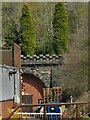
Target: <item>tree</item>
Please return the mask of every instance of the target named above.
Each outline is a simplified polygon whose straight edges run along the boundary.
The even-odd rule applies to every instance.
[[[5,42],[3,48],[4,49],[11,49],[13,45],[13,43],[20,44],[20,38],[19,29],[17,24],[15,24],[15,21],[12,21],[11,25],[10,23],[9,26],[10,30],[6,33],[8,34],[3,35],[4,40],[5,38]]]
[[[38,40],[37,44],[35,54],[39,55],[40,54],[44,54],[42,55],[49,54],[51,55],[54,54],[53,47],[52,43],[53,45],[52,40],[49,39],[49,41],[47,41],[39,42]]]
[[[11,49],[13,45],[14,42],[18,44],[20,43],[19,27],[19,20],[20,16],[21,8],[22,5],[20,3],[16,3],[8,2],[10,3],[4,2],[2,5],[2,38],[3,44],[2,48],[5,49]]]
[[[36,36],[35,32],[34,25],[32,18],[31,11],[28,5],[29,4],[24,3],[22,10],[22,14],[20,18],[20,32],[21,36],[22,48],[22,54],[27,55],[25,54],[33,55],[35,51],[36,43]]]
[[[54,50],[57,55],[62,53],[66,51],[68,46],[68,16],[64,6],[64,3],[62,2],[60,2],[56,4],[55,7],[54,13],[53,24],[53,35],[54,33],[53,42],[53,46]]]

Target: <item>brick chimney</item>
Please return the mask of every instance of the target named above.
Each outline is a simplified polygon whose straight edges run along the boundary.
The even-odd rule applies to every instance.
[[[20,46],[18,46],[15,42],[14,45],[12,52],[13,56],[12,54],[13,58],[13,66],[19,68],[20,70],[21,66],[21,50]]]

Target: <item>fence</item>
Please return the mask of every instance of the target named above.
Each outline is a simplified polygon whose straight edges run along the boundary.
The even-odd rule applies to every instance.
[[[16,117],[17,115],[19,119],[23,119],[23,118],[25,119],[29,119],[30,117],[30,120],[61,120],[65,119],[68,120],[66,119],[77,120],[84,120],[82,119],[83,117],[81,113],[83,106],[88,107],[86,106],[90,103],[53,103],[53,104],[51,103],[49,104],[35,104],[37,105],[33,104],[21,105],[14,109],[12,113],[10,114],[6,120],[10,120],[8,119],[13,118],[12,116],[16,114],[17,114]],[[60,113],[47,113],[46,108],[49,106],[54,106],[52,107],[57,106],[61,106],[59,107],[63,106],[64,104],[68,110],[69,108],[69,110],[70,111],[66,110],[68,113],[69,114],[65,116],[66,112],[65,114],[65,110],[63,114],[62,114],[61,110]],[[22,112],[24,111],[15,112],[19,109],[23,110],[20,108],[27,107],[33,107],[33,109],[39,106],[40,107],[44,106],[43,107],[43,112],[34,113],[36,112],[32,111],[32,113]],[[74,109],[74,116],[73,113],[70,112],[73,111],[73,107]],[[53,116],[55,117],[52,117]]]
[[[61,101],[62,97],[62,91],[61,87],[55,87],[51,88],[43,88],[43,93],[44,99],[44,103],[53,102],[51,101],[57,102]]]

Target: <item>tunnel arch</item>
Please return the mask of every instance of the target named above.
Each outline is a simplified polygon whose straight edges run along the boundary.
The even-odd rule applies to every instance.
[[[24,94],[27,95],[32,95],[32,102],[33,104],[37,104],[39,99],[43,99],[43,88],[45,88],[45,84],[42,82],[44,81],[42,81],[38,78],[31,74],[24,74],[22,75],[23,79],[24,89]]]

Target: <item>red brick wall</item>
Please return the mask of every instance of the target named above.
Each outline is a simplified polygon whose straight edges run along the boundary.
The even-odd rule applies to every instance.
[[[34,76],[32,75],[27,74],[29,75],[23,75],[23,84],[25,85],[24,90],[25,90],[25,94],[32,95],[33,95],[33,99],[32,102],[33,104],[37,104],[38,103],[38,99],[42,99],[43,97],[43,87],[45,87],[43,82]]]
[[[12,109],[13,105],[13,101],[3,101],[5,102],[0,102],[0,106],[2,106],[2,116],[3,118],[7,118],[8,114],[8,109]]]
[[[3,50],[1,51],[0,52],[0,64],[5,65],[3,64],[10,66],[12,66],[12,51],[10,50]]]

